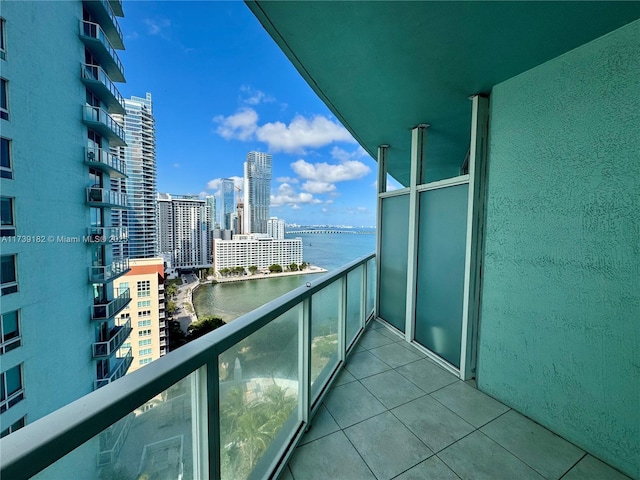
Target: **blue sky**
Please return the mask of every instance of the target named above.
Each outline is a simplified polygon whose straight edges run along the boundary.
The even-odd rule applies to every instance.
[[[123,96],[152,94],[156,121],[158,181],[158,191],[176,194],[215,194],[220,177],[241,177],[247,152],[253,150],[269,152],[273,155],[273,170],[271,215],[284,218],[288,223],[375,226],[376,164],[360,147],[316,96],[268,35],[243,2],[125,1],[123,5],[125,16],[120,22],[125,38],[126,51],[118,52],[124,64],[127,83],[118,85]]]

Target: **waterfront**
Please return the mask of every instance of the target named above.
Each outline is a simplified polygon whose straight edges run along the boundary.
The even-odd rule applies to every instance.
[[[222,318],[225,322],[229,322],[250,311],[298,287],[321,277],[323,274],[307,274],[222,284],[203,285],[196,290],[193,296],[194,307],[199,317],[212,315]],[[299,237],[303,239],[304,249],[304,260],[309,263],[326,269],[330,272],[355,259],[373,252],[375,248],[375,234],[360,235],[331,233],[333,234],[298,234],[287,238]]]

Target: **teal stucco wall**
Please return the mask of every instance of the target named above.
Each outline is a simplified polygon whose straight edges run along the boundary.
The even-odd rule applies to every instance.
[[[640,21],[635,22],[494,87],[491,97],[488,192],[482,299],[478,354],[478,387],[635,478],[640,478]]]

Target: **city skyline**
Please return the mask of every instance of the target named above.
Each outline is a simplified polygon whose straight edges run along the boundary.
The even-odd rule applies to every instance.
[[[270,215],[286,218],[288,222],[303,224],[314,218],[314,223],[375,226],[375,163],[317,97],[277,47],[245,5],[239,2],[127,2],[127,15],[120,22],[128,45],[121,55],[127,67],[127,83],[121,87],[124,95],[148,91],[153,93],[157,133],[158,190],[176,194],[205,196],[219,193],[222,178],[231,178],[240,186],[247,152],[254,150],[273,154],[273,174]],[[172,68],[166,69],[166,61],[171,61]]]

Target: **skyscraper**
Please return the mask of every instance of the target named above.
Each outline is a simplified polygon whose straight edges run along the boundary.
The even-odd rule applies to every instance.
[[[270,217],[267,223],[267,234],[274,239],[279,240],[283,240],[285,235],[285,219],[279,219],[276,217]]]
[[[244,233],[267,233],[267,223],[269,216],[272,170],[272,155],[265,153],[252,151],[247,154],[247,160],[244,165],[244,194],[245,224]]]
[[[126,232],[111,223],[114,211],[128,207],[126,196],[110,190],[110,180],[125,175],[124,164],[110,152],[110,146],[126,144],[123,128],[111,115],[125,113],[124,101],[113,82],[125,82],[123,66],[115,50],[125,48],[117,17],[123,15],[121,2],[66,1],[62,2],[2,2],[0,24],[0,107],[1,163],[0,177],[2,238],[0,286],[0,423],[3,436],[122,376],[130,365],[130,357],[122,345],[127,326],[116,324],[115,315],[131,301],[126,290],[114,297],[113,280],[129,271],[127,258],[113,255],[113,246],[126,240]]]
[[[158,205],[158,219],[159,243],[162,255],[170,255],[172,268],[192,269],[197,268],[204,268],[210,266],[212,251],[212,240],[210,223],[211,219],[210,210],[206,200],[193,196],[183,196],[160,193],[157,195]]]
[[[146,93],[145,98],[134,96],[124,100],[127,115],[114,115],[115,120],[124,125],[127,146],[111,149],[125,162],[127,178],[111,179],[112,189],[127,194],[130,208],[114,215],[113,220],[115,225],[128,227],[129,242],[122,245],[123,252],[131,258],[151,258],[158,254],[156,201],[157,189],[155,126],[151,93]],[[116,246],[115,252],[120,253]]]
[[[229,230],[232,229],[231,216],[235,211],[236,208],[235,203],[234,180],[226,178],[221,180],[221,204],[222,202],[221,211],[221,228]]]

